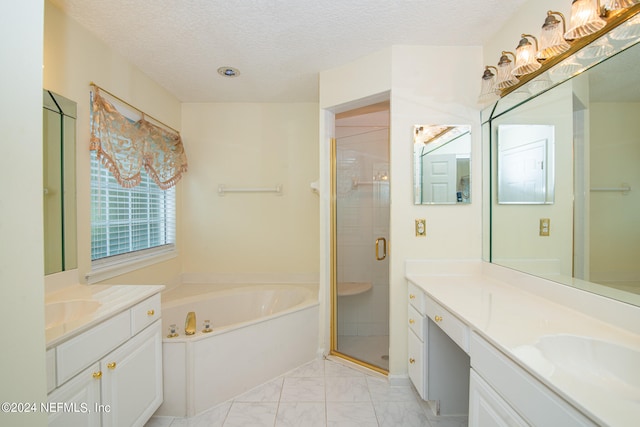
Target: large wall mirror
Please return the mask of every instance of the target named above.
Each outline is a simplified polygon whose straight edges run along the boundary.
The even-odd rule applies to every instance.
[[[471,166],[470,158],[471,144],[470,125],[434,125],[414,125],[414,138],[413,142],[414,160],[414,204],[467,204],[471,202],[470,170]]]
[[[45,274],[50,274],[77,268],[76,209],[76,176],[75,172],[76,134],[76,103],[50,91],[43,89],[43,185],[44,241]]]
[[[484,258],[489,261],[640,306],[640,160],[640,43],[640,15],[636,15],[519,89],[507,95],[483,113],[484,167],[485,190],[491,193],[485,200],[485,237],[491,244],[484,244]],[[518,181],[528,199],[538,197],[538,202],[502,203],[499,188],[506,167],[524,174],[520,152],[513,157],[521,163],[504,165],[511,160],[502,154],[501,140],[508,140],[507,147],[533,147],[529,142],[537,143],[535,150],[527,153],[524,160],[538,169],[534,162],[544,160],[552,170],[537,177],[541,189],[545,179],[553,186],[553,199],[545,201],[524,178]],[[553,142],[539,134],[543,127],[552,137]],[[504,134],[516,128],[516,136]],[[623,29],[626,37],[619,37]]]

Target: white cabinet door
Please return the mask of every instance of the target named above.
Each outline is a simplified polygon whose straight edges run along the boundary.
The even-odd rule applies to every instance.
[[[408,358],[409,356],[408,373],[409,377],[414,385],[420,396],[423,400],[427,400],[427,380],[426,375],[427,371],[426,350],[423,341],[417,337],[413,331],[409,328],[408,335]]]
[[[100,401],[100,373],[99,364],[95,363],[62,386],[57,389],[48,396],[48,425],[55,427],[100,427],[100,413],[96,412],[96,408]]]
[[[156,321],[125,344],[108,355],[100,363],[103,374],[102,383],[102,403],[103,407],[102,418],[104,427],[135,426],[143,426],[162,402],[162,349],[161,326],[160,321]]]
[[[471,370],[470,381],[469,427],[509,427],[520,426],[525,427],[529,425],[483,380],[474,370]]]

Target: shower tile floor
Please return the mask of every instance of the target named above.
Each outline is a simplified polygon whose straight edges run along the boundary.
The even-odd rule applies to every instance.
[[[338,335],[338,351],[343,354],[350,356],[383,369],[388,370],[389,366],[388,358],[389,348],[389,339],[388,335],[372,336],[362,336]]]
[[[285,427],[344,426],[458,427],[467,426],[467,417],[436,417],[419,397],[411,385],[390,385],[386,378],[376,374],[354,369],[332,360],[315,360],[229,401],[191,418],[152,417],[144,427],[235,427],[258,426]]]

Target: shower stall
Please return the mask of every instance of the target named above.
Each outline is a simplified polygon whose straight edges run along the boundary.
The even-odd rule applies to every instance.
[[[336,138],[333,143],[333,223],[333,308],[332,353],[341,357],[383,372],[388,371],[389,327],[389,262],[390,244],[389,239],[389,109],[387,103],[377,108],[345,113],[336,116]]]

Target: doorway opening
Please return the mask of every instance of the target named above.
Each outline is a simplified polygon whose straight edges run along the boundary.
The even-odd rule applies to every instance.
[[[386,374],[389,368],[389,213],[390,209],[389,138],[390,109],[388,101],[337,114],[335,118],[335,138],[332,143],[332,300],[331,354],[335,355]]]

